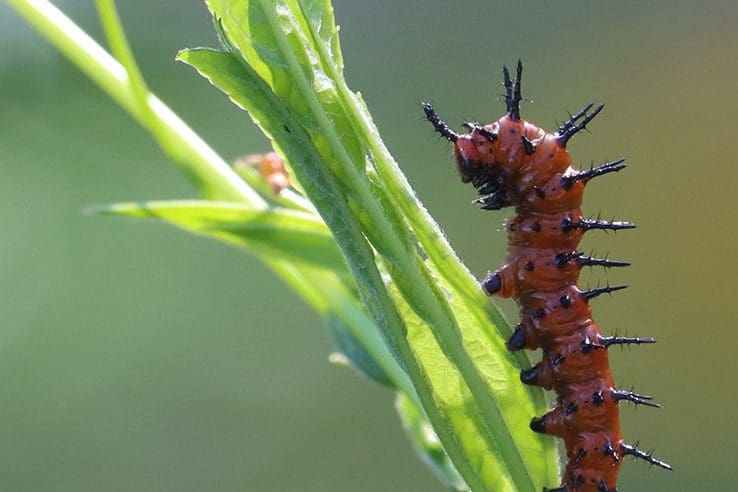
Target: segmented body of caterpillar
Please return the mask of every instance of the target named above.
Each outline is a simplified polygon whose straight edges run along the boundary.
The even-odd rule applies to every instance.
[[[436,131],[454,144],[454,154],[462,182],[473,184],[482,196],[474,201],[485,210],[495,210],[514,205],[517,215],[507,222],[508,254],[503,266],[484,280],[481,285],[489,295],[514,298],[520,306],[521,319],[507,345],[510,350],[541,349],[544,355],[539,363],[521,373],[523,383],[556,391],[557,405],[545,415],[531,419],[531,427],[534,431],[560,437],[564,440],[567,456],[562,485],[549,492],[614,492],[623,455],[632,455],[669,470],[669,465],[623,441],[620,429],[618,402],[625,400],[638,404],[657,407],[650,397],[616,389],[609,365],[607,348],[612,345],[654,343],[652,338],[604,337],[593,321],[589,301],[596,296],[625,288],[621,286],[610,286],[584,291],[576,285],[583,266],[623,267],[629,263],[589,257],[576,251],[584,233],[592,229],[615,230],[634,228],[630,223],[587,219],[582,215],[581,207],[585,186],[592,178],[618,171],[625,167],[622,159],[583,171],[575,169],[566,146],[569,139],[586,126],[604,108],[591,103],[570,118],[553,135],[520,118],[522,64],[518,62],[516,79],[511,79],[507,69],[503,70],[506,95],[507,114],[494,123],[485,125],[466,123],[469,133],[457,134],[438,116],[430,104],[422,104],[426,115]]]

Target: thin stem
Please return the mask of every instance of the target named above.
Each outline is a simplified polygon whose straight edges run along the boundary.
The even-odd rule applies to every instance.
[[[129,83],[140,109],[144,112],[146,123],[156,123],[155,118],[148,103],[149,89],[139,69],[127,39],[114,0],[97,0],[97,8],[112,54],[123,66],[126,71]]]
[[[6,0],[13,8],[53,44],[63,54],[144,127],[148,128],[147,116],[138,103],[124,67],[51,3],[46,0]],[[207,198],[249,203],[253,206],[265,207],[266,203],[257,193],[245,184],[223,159],[168,107],[151,93],[148,98],[149,106],[160,122],[163,136],[177,146],[181,155],[187,155],[187,166],[179,156],[175,159],[183,173],[196,185]]]

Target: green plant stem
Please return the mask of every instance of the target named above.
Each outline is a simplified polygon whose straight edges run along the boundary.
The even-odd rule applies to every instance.
[[[421,203],[381,137],[361,97],[349,88],[337,65],[332,61],[331,54],[327,52],[325,44],[320,41],[320,36],[314,23],[308,22],[309,31],[322,62],[332,80],[336,82],[337,89],[345,103],[342,107],[353,117],[351,121],[359,123],[358,132],[372,137],[365,140],[372,157],[374,166],[391,201],[395,203],[422,246],[432,263],[444,267],[436,269],[436,273],[444,275],[447,281],[467,298],[479,306],[477,316],[489,316],[498,332],[504,336],[509,336],[512,332],[509,324],[498,307],[493,303],[489,302],[473,276],[458,257],[438,225]],[[545,397],[537,387],[527,387],[528,392],[541,409],[546,409]],[[530,365],[526,352],[516,352],[514,356],[523,368]],[[307,19],[303,1],[299,0],[298,4]],[[558,470],[551,466],[549,473],[556,477]],[[556,459],[550,459],[549,463],[556,463]]]
[[[466,270],[435,221],[417,199],[410,185],[381,138],[378,130],[367,113],[361,110],[366,106],[347,85],[344,78],[331,59],[319,37],[314,24],[307,22],[315,45],[323,62],[322,66],[326,67],[332,80],[336,81],[338,90],[343,98],[353,104],[344,104],[344,109],[352,115],[360,124],[359,132],[375,137],[366,140],[377,171],[388,191],[388,195],[398,204],[424,248],[434,262],[453,265],[453,277],[448,279],[450,283],[470,297],[480,297],[482,293],[470,273]],[[303,15],[307,16],[300,2]]]
[[[62,53],[144,127],[149,128],[147,114],[139,104],[125,68],[52,4],[46,0],[5,0],[14,9],[52,43]],[[148,105],[161,125],[161,133],[180,149],[181,154],[186,154],[189,161],[186,166],[181,163],[181,159],[175,159],[183,173],[198,187],[206,198],[243,202],[255,206],[265,207],[266,203],[254,190],[247,186],[225,161],[168,107],[151,93],[148,97]]]
[[[431,327],[440,347],[458,369],[469,389],[483,421],[488,429],[486,437],[491,440],[490,445],[500,449],[513,482],[529,488],[534,487],[522,457],[504,421],[494,396],[464,347],[460,329],[446,299],[411,247],[409,239],[394,227],[386,209],[382,210],[369,188],[368,182],[353,162],[341,139],[319,101],[287,42],[285,36],[276,36],[276,40],[310,109],[315,116],[323,134],[330,144],[342,172],[348,176],[362,208],[368,215],[374,227],[382,233],[382,245],[374,241],[374,246],[386,257],[390,273],[401,292],[416,312],[425,314],[424,321]],[[281,32],[278,12],[271,7],[268,0],[257,0],[274,32]],[[424,407],[440,435],[444,432],[439,423],[430,414],[434,403],[426,400]],[[417,377],[413,381],[419,385],[422,378]],[[403,353],[403,359],[408,363],[408,354]],[[450,439],[446,438],[443,443],[450,444]],[[388,312],[389,306],[385,306],[384,313]],[[409,357],[414,357],[411,351]]]
[[[128,81],[139,107],[144,114],[143,120],[147,122],[150,130],[158,130],[158,118],[154,115],[148,102],[149,90],[145,81],[139,69],[127,39],[114,0],[96,0],[97,8],[112,54],[123,66],[126,71]],[[159,141],[167,140],[157,135]]]
[[[162,139],[180,148],[182,153],[187,155],[187,161],[178,162],[183,173],[190,177],[206,198],[245,203],[255,208],[266,208],[267,202],[254,190],[205,142],[182,120],[154,95],[149,93],[141,76],[129,77],[127,69],[115,59],[51,3],[45,0],[5,0],[28,22],[140,124],[154,133],[162,147],[170,147]],[[298,268],[289,263],[260,257],[272,270],[319,313],[325,313],[330,307],[386,373],[397,387],[417,403],[417,395],[408,377],[391,355],[374,325],[357,302],[355,296],[339,283],[335,275],[308,268]],[[100,0],[101,16],[108,28],[107,32],[119,55],[127,53],[131,56],[126,64],[129,68],[135,65],[114,8],[107,0]],[[141,94],[146,94],[147,107],[141,107]],[[152,119],[156,120],[158,131],[152,128]]]

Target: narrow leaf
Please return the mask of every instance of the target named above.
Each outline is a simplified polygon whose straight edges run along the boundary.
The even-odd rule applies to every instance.
[[[193,233],[210,236],[264,256],[308,264],[336,272],[346,272],[345,262],[330,232],[322,221],[313,214],[283,208],[259,209],[240,204],[208,201],[186,200],[131,203],[124,203],[91,207],[90,213],[120,215],[138,218],[161,220]]]
[[[434,473],[445,486],[452,490],[463,492],[470,490],[451,462],[433,428],[412,401],[402,394],[398,393],[395,400],[395,406],[404,429],[414,449],[420,458]]]
[[[325,321],[327,329],[338,351],[345,356],[353,368],[366,377],[379,383],[386,386],[394,386],[392,381],[385,371],[380,367],[374,358],[351,333],[343,321],[333,314],[329,314]]]

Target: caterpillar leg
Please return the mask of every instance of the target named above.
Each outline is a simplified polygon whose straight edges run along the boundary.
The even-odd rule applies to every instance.
[[[508,298],[515,295],[515,288],[516,284],[513,271],[509,266],[505,265],[495,272],[489,272],[486,278],[481,283],[483,289],[486,295],[504,298]]]

